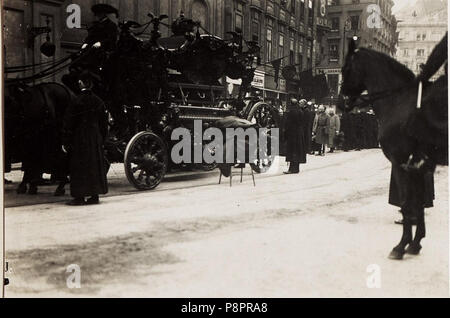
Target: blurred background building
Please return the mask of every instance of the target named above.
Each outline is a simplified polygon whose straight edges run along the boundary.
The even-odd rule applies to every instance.
[[[199,20],[207,31],[222,38],[228,37],[227,31],[242,31],[244,38],[258,42],[261,46],[262,64],[257,70],[253,84],[256,93],[265,98],[286,104],[289,94],[303,95],[302,85],[309,83],[313,76],[324,76],[329,89],[327,96],[316,101],[332,105],[336,101],[342,76],[341,70],[349,41],[356,35],[359,46],[368,47],[398,58],[415,72],[447,29],[447,1],[435,0],[413,0],[399,12],[400,24],[392,13],[393,1],[389,0],[3,0],[4,36],[4,50],[6,58],[6,66],[12,66],[49,63],[78,50],[87,34],[87,28],[94,20],[90,8],[97,3],[107,3],[117,8],[120,14],[119,21],[132,20],[142,23],[149,21],[148,13],[167,14],[169,18],[161,28],[163,38],[172,35],[168,26],[183,12],[186,17]],[[71,29],[66,26],[67,10],[69,4],[78,4],[81,9],[81,29]],[[50,58],[41,54],[39,46],[46,41],[47,33],[38,34],[37,29],[47,26],[51,28],[50,41],[56,44],[56,54]],[[374,4],[379,8],[379,24],[374,23]],[[277,80],[273,62],[279,60],[280,70]],[[290,71],[295,73],[293,77],[286,78],[285,66],[290,66]],[[43,66],[37,66],[28,73],[38,72]],[[240,83],[229,80],[227,85],[234,86]],[[141,37],[149,37],[149,29]],[[12,76],[30,75],[17,73]],[[398,30],[401,36],[398,42]],[[59,80],[55,77],[49,80]]]
[[[435,0],[420,0],[418,1],[412,1],[398,12],[396,14],[399,20],[398,27],[399,36],[396,59],[412,70],[416,74],[420,73],[421,64],[425,63],[428,57],[435,46],[443,37],[448,29],[447,20],[448,18],[447,1]],[[445,73],[443,68],[433,77],[435,78]]]
[[[326,74],[330,91],[330,96],[335,98],[339,92],[339,87],[342,80],[341,70],[347,53],[347,48],[352,38],[357,36],[357,42],[359,46],[371,48],[389,55],[394,56],[395,54],[397,39],[397,35],[396,31],[397,23],[396,19],[391,10],[394,4],[392,0],[332,0],[328,2],[328,18],[331,24],[331,29],[326,38],[326,58],[323,59],[321,64],[317,66],[317,72]],[[373,4],[379,7],[379,16],[375,10]]]
[[[169,24],[183,12],[187,17],[201,21],[203,26],[209,32],[220,37],[226,37],[226,31],[242,31],[245,39],[259,42],[262,48],[262,65],[255,76],[254,87],[261,90],[263,97],[287,100],[287,92],[298,93],[298,87],[294,86],[290,91],[282,75],[275,81],[274,71],[271,61],[281,58],[281,66],[294,65],[298,72],[315,69],[316,64],[323,58],[325,50],[323,39],[328,29],[327,10],[326,0],[103,0],[5,0],[3,11],[5,22],[4,26],[6,62],[7,66],[14,66],[50,62],[77,50],[87,34],[86,28],[93,22],[93,16],[89,9],[96,3],[107,3],[119,9],[120,16],[119,20],[132,20],[142,23],[148,21],[147,13],[151,12],[155,14],[167,14]],[[55,57],[47,58],[39,52],[40,45],[46,40],[46,33],[33,37],[33,29],[47,26],[51,28],[50,39],[57,46]],[[66,27],[67,7],[71,3],[81,6],[81,29],[70,29]],[[161,26],[162,36],[170,36],[170,30],[165,26]],[[38,67],[30,72],[38,72]]]

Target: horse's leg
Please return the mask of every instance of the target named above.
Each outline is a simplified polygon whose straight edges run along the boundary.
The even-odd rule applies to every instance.
[[[427,206],[431,203],[434,192],[433,183],[434,181],[432,176],[428,173],[424,174],[420,173],[418,174],[412,174],[412,187],[411,200],[413,204],[415,215],[417,218],[417,226],[415,235],[414,239],[408,247],[406,252],[409,254],[415,255],[419,254],[422,246],[420,244],[421,241],[426,235],[424,211],[424,206]]]
[[[424,215],[424,208],[420,208],[417,212],[417,226],[415,234],[414,239],[409,245],[406,251],[408,254],[415,255],[419,254],[420,251],[422,247],[420,243],[421,240],[425,237],[426,233]]]
[[[32,195],[36,195],[38,191],[38,185],[40,181],[42,174],[39,172],[33,171],[32,176],[30,182],[30,186],[28,190],[28,194]]]
[[[58,185],[56,189],[55,188],[54,196],[64,196],[65,194],[65,185],[70,182],[69,181],[67,175],[62,173],[63,172],[59,172],[56,176],[56,180],[58,183]]]
[[[29,172],[26,170],[25,169],[22,180],[18,187],[16,191],[17,191],[18,194],[25,194],[27,192],[28,188],[27,189],[27,184],[29,181]]]
[[[68,159],[66,155],[62,153],[59,153],[56,161],[54,170],[52,175],[56,176],[55,177],[55,181],[59,184],[58,185],[54,192],[54,196],[63,196],[65,193],[65,186],[68,182],[69,184],[68,176],[69,172],[68,163]]]
[[[411,209],[408,207],[404,207],[403,209],[402,207],[403,221],[403,233],[401,239],[401,240],[398,245],[394,247],[389,256],[390,260],[391,259],[401,260],[406,251],[405,248],[412,240],[412,218]]]
[[[69,183],[69,178],[68,180],[67,174],[59,174],[57,179],[59,183],[54,193],[54,196],[64,196],[65,194],[65,185]]]

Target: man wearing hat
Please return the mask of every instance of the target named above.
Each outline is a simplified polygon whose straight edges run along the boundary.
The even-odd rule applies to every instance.
[[[78,83],[80,87],[81,93],[76,97],[68,108],[65,115],[63,125],[63,151],[69,154],[70,162],[70,191],[73,198],[68,204],[72,205],[99,204],[99,194],[105,194],[108,192],[107,179],[107,173],[108,165],[104,156],[103,145],[108,131],[107,116],[103,101],[91,91],[92,83],[90,75],[87,72],[80,75]]]
[[[88,29],[88,35],[84,42],[83,48],[90,47],[98,48],[101,47],[107,52],[115,50],[118,34],[117,24],[112,21],[119,17],[118,10],[109,5],[105,4],[96,4],[91,9],[97,19]]]
[[[313,127],[313,131],[315,135],[315,142],[320,145],[319,155],[325,156],[325,152],[326,144],[328,144],[328,133],[329,121],[329,117],[325,111],[325,107],[321,104],[318,109],[318,113],[314,121]]]
[[[286,149],[286,161],[289,162],[289,170],[284,174],[299,174],[299,167],[301,163],[306,163],[306,152],[307,150],[305,142],[306,121],[305,120],[303,108],[306,104],[306,100],[301,100],[300,107],[296,98],[291,98],[286,114],[285,127]]]

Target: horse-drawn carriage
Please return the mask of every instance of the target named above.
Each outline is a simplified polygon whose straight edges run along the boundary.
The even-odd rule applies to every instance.
[[[200,34],[200,24],[182,16],[171,25],[173,36],[162,39],[158,27],[167,16],[155,17],[149,13],[150,21],[142,25],[132,21],[127,21],[119,24],[120,30],[117,43],[104,45],[99,37],[92,39],[79,52],[73,55],[68,65],[69,73],[63,76],[63,84],[77,94],[77,79],[82,74],[88,72],[92,79],[94,92],[103,99],[110,114],[110,125],[109,134],[105,144],[106,159],[110,162],[123,162],[128,180],[138,190],[153,189],[159,184],[168,170],[175,164],[170,157],[170,151],[175,142],[170,139],[174,128],[185,127],[193,134],[194,120],[201,120],[202,128],[213,127],[223,118],[233,116],[247,120],[256,126],[268,128],[270,137],[270,129],[278,126],[278,114],[277,110],[257,97],[248,97],[255,70],[259,62],[259,46],[253,42],[244,40],[240,34],[230,33],[231,40],[224,40],[210,34]],[[265,172],[270,166],[274,157],[268,153],[264,158],[258,157],[251,165],[256,172]],[[242,80],[238,96],[228,96],[225,77]],[[149,40],[142,40],[136,34],[150,26],[154,26]],[[217,164],[204,162],[203,169],[213,169]]]

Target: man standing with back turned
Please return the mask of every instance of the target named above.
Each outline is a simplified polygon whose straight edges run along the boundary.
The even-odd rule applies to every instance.
[[[63,125],[63,150],[69,154],[70,162],[70,188],[71,194],[74,199],[67,204],[72,205],[99,204],[99,194],[106,194],[108,191],[106,175],[107,166],[104,155],[103,148],[103,144],[107,134],[107,115],[103,101],[91,91],[91,80],[89,74],[85,73],[79,77],[79,84],[81,91],[80,95],[76,97],[66,112]],[[85,202],[85,197],[89,197]]]
[[[303,111],[295,98],[292,98],[289,105],[286,115],[285,128],[285,134],[287,143],[286,154],[286,161],[289,162],[289,170],[284,174],[298,174],[300,163],[306,163],[306,154],[307,150],[305,142],[306,138],[304,137],[306,124]],[[302,106],[306,105],[306,100],[301,100]]]

